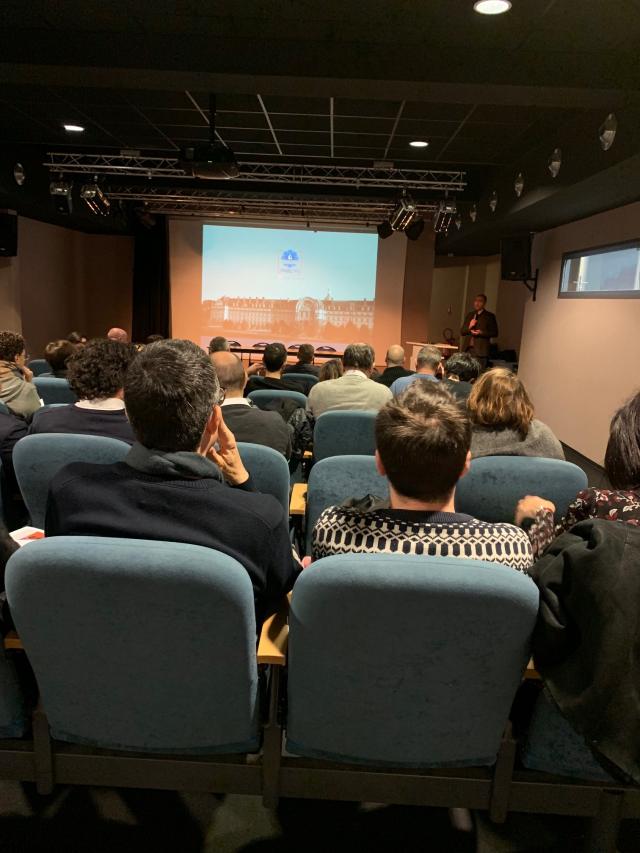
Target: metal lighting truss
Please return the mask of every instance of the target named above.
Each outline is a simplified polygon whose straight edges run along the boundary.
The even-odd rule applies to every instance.
[[[281,162],[239,162],[240,173],[236,181],[283,184],[390,188],[459,192],[466,188],[466,172],[458,170],[421,170],[390,167],[377,167],[285,163]],[[44,165],[52,172],[68,174],[82,173],[130,176],[192,178],[193,176],[184,170],[176,157],[150,157],[139,155],[48,152]]]

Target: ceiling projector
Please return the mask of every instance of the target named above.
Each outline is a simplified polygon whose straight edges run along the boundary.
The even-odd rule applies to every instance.
[[[234,154],[229,148],[219,141],[213,141],[208,143],[198,144],[182,149],[180,156],[180,164],[185,171],[198,178],[212,180],[225,180],[238,177],[239,173],[238,165]]]

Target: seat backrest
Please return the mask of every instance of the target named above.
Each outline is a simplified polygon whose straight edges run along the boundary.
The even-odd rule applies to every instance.
[[[343,555],[319,560],[302,573],[294,588],[290,612],[287,747],[293,753],[352,762],[368,762],[398,766],[487,765],[494,763],[511,705],[529,656],[530,639],[538,607],[538,590],[530,577],[502,565],[469,560],[384,554],[380,555]]]
[[[4,402],[0,401],[0,413],[5,414],[11,414],[11,412]]]
[[[119,440],[107,437],[71,434],[37,434],[21,438],[14,447],[13,458],[15,472],[19,487],[31,518],[31,523],[37,527],[44,527],[47,498],[51,480],[62,467],[73,462],[88,462],[98,464],[109,464],[123,460],[130,449],[129,445]]]
[[[269,404],[275,400],[290,399],[295,401],[299,407],[306,408],[307,402],[307,397],[301,392],[289,390],[269,389],[260,389],[249,393],[248,398],[252,400],[259,408],[264,409]]]
[[[318,377],[312,374],[290,372],[286,372],[285,377],[287,382],[292,382],[300,384],[304,388],[309,388],[318,383]]]
[[[272,448],[247,442],[238,442],[238,447],[242,461],[249,472],[255,487],[259,492],[272,495],[281,503],[288,518],[289,512],[290,476],[288,464],[283,455]]]
[[[353,410],[327,411],[319,416],[316,422],[314,430],[314,443],[313,447],[314,459],[319,460],[332,456],[347,455],[373,455],[376,449],[375,438],[375,423],[377,412]]]
[[[311,534],[314,526],[323,510],[330,506],[338,505],[348,498],[353,497],[359,498],[369,494],[384,498],[388,498],[388,481],[377,472],[374,457],[368,456],[348,455],[329,457],[317,463],[312,467],[309,477],[307,495],[307,528],[306,547],[307,553],[311,554]]]
[[[152,751],[243,752],[257,746],[258,701],[254,602],[252,585],[247,571],[231,557],[201,546],[153,541],[91,537],[56,537],[31,543],[11,556],[6,569],[6,585],[11,611],[39,685],[45,711],[55,738],[107,748]]]
[[[473,460],[468,474],[459,481],[456,491],[455,503],[457,512],[466,513],[487,522],[513,522],[516,506],[519,500],[527,495],[536,495],[552,501],[556,507],[556,521],[565,514],[569,504],[581,490],[587,487],[587,478],[583,470],[572,463],[560,460],[532,457],[504,456],[488,456]]]
[[[41,375],[34,378],[34,383],[41,398],[45,404],[58,403],[71,403],[76,402],[77,397],[70,387],[67,379]]]
[[[32,372],[35,377],[51,372],[51,367],[48,361],[44,359],[32,359],[27,362],[27,366]]]
[[[4,650],[0,650],[0,738],[17,738],[22,736],[28,727],[24,700],[13,661]]]

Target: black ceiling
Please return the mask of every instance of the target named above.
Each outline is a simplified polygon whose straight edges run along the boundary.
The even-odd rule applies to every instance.
[[[242,160],[365,165],[384,158],[403,168],[454,168],[468,171],[469,186],[460,210],[476,201],[480,214],[474,226],[465,215],[463,228],[443,244],[443,251],[494,252],[500,231],[541,227],[640,197],[640,177],[633,169],[628,180],[604,182],[609,189],[593,199],[593,176],[621,168],[640,149],[640,0],[514,0],[511,12],[491,19],[472,12],[473,0],[371,0],[358,6],[339,0],[216,0],[152,0],[68,0],[61,2],[3,0],[0,11],[0,141],[12,158],[21,146],[114,152],[126,147],[170,155],[188,143],[208,140],[208,92],[217,92],[217,132]],[[596,129],[611,110],[618,116],[619,136],[610,152],[600,151]],[[563,168],[555,182],[546,170],[547,157],[557,145],[563,149]],[[517,201],[511,188],[517,171],[525,173],[525,196]],[[73,138],[60,127],[64,122],[85,125],[86,133]],[[495,215],[487,212],[486,199],[495,188],[500,203]],[[0,178],[6,201],[19,204],[14,187]],[[428,139],[428,149],[409,148],[411,139]]]

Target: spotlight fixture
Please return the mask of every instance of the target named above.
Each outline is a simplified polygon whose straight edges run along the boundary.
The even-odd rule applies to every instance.
[[[609,150],[613,146],[617,131],[617,119],[614,113],[610,113],[602,124],[599,129],[599,138],[602,149],[605,151]]]
[[[380,239],[386,239],[393,234],[393,230],[388,220],[384,220],[384,221],[376,226],[377,233]]]
[[[81,133],[85,131],[85,128],[82,126],[74,124],[63,124],[64,130],[68,132],[75,133]]]
[[[417,208],[410,196],[403,195],[394,209],[389,218],[389,223],[394,231],[404,231],[417,216]]]
[[[72,211],[72,184],[66,181],[60,176],[59,180],[50,182],[49,192],[54,201],[54,205],[57,212],[66,216],[70,215]]]
[[[477,218],[477,207],[475,203],[471,206],[471,207],[469,211],[469,216],[472,222],[475,223]]]
[[[474,4],[473,8],[477,12],[484,15],[497,15],[502,14],[510,10],[512,6],[511,0],[478,0]]]
[[[498,202],[498,198],[497,193],[494,189],[489,199],[489,207],[492,213],[495,213]]]
[[[414,140],[409,143],[410,146],[416,148],[422,149],[428,147],[429,143],[428,141],[420,140]]]
[[[555,180],[560,170],[562,163],[562,153],[560,148],[556,148],[552,153],[549,159],[548,164],[548,169],[550,173]]]
[[[515,179],[514,186],[514,190],[517,197],[520,198],[522,194],[524,187],[524,178],[522,172],[519,172]]]
[[[94,182],[82,186],[80,192],[80,196],[84,201],[93,214],[107,216],[110,211],[110,202],[97,183],[97,178],[94,178]]]
[[[434,226],[434,231],[437,233],[447,233],[450,227],[452,221],[457,212],[456,203],[447,199],[440,202],[438,209],[433,220]]]

